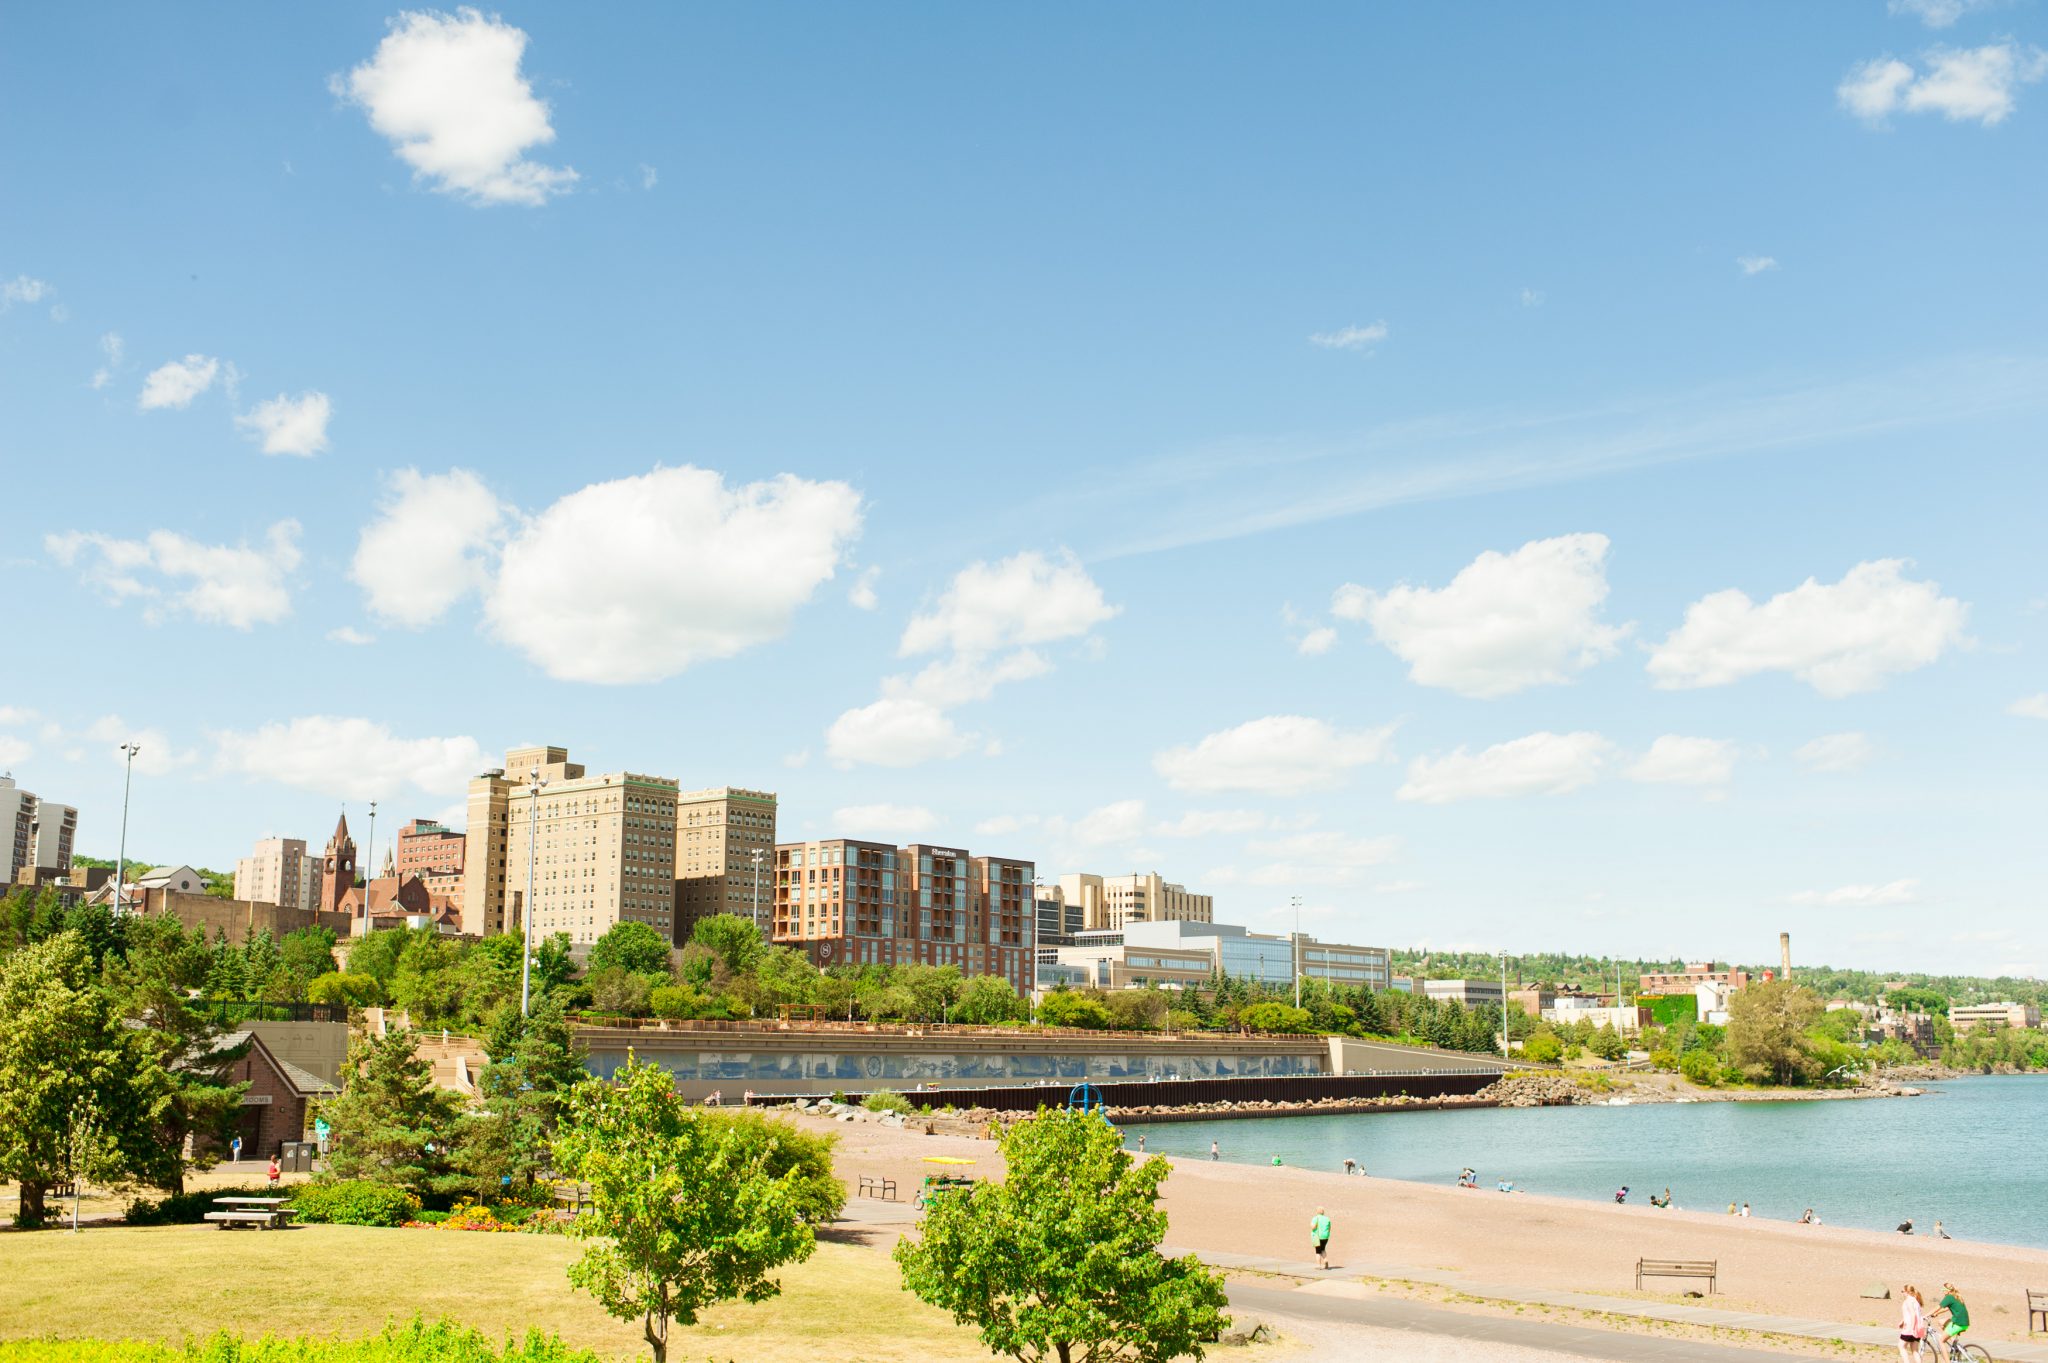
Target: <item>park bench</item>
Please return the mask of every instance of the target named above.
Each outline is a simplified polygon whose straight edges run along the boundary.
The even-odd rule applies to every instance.
[[[1709,1294],[1717,1291],[1718,1261],[1712,1260],[1681,1261],[1639,1258],[1636,1268],[1636,1289],[1643,1290],[1645,1277],[1661,1277],[1702,1279],[1707,1282]]]
[[[895,1181],[889,1178],[880,1178],[869,1175],[860,1175],[858,1182],[858,1196],[870,1196],[892,1201],[897,1200],[897,1191]]]
[[[2026,1291],[2028,1312],[2028,1330],[2031,1335],[2035,1329],[2034,1321],[2038,1317],[2041,1321],[2041,1329],[2048,1332],[2048,1291],[2029,1289]]]
[[[557,1183],[553,1191],[554,1200],[561,1205],[562,1212],[570,1217],[579,1215],[592,1206],[592,1190],[588,1183]]]

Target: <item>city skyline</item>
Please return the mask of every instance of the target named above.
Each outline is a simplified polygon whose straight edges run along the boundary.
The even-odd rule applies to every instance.
[[[2048,297],[2029,229],[2048,215],[2042,11],[1871,4],[1853,10],[1497,15],[1477,34],[1445,14],[1308,10],[1283,34],[1241,15],[1180,29],[1160,7],[1027,26],[1004,14],[417,13],[349,4],[271,24],[138,10],[110,33],[63,9],[22,14],[0,71],[0,110],[44,135],[0,150],[0,425],[19,528],[0,560],[22,639],[63,651],[0,687],[0,772],[79,811],[79,852],[112,855],[122,795],[118,743],[139,740],[128,849],[228,869],[266,834],[313,840],[375,798],[391,833],[412,816],[463,826],[467,782],[520,745],[565,743],[590,767],[777,794],[781,842],[862,839],[987,848],[1057,874],[1154,872],[1216,898],[1219,921],[1304,930],[1336,941],[1765,960],[1786,928],[1813,962],[1975,974],[2048,973],[2038,770],[2048,738],[2048,575],[2038,545]],[[479,121],[456,129],[424,94],[461,68]],[[29,55],[92,49],[95,76]]]

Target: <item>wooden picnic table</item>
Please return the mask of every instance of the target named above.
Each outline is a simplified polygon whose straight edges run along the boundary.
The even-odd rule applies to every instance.
[[[217,1203],[231,1206],[242,1205],[265,1206],[275,1207],[290,1202],[289,1198],[277,1197],[222,1196],[215,1199]]]
[[[221,1209],[206,1214],[204,1219],[217,1225],[224,1230],[239,1226],[252,1226],[258,1229],[281,1229],[287,1227],[293,1214],[286,1198],[274,1197],[221,1196],[214,1199]]]

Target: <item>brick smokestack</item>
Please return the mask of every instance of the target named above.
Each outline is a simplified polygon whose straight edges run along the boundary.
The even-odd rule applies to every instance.
[[[1780,932],[1781,967],[1781,977],[1790,980],[1792,971],[1789,932]]]

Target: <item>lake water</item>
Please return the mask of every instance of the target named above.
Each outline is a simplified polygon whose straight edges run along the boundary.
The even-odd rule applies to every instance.
[[[1747,1200],[1755,1216],[1793,1220],[1813,1206],[1826,1224],[1889,1230],[1908,1217],[1925,1233],[1939,1217],[1956,1238],[2048,1247],[2048,1076],[1985,1076],[1931,1084],[1925,1097],[1879,1100],[1707,1103],[1383,1113],[1128,1125],[1131,1145],[1142,1130],[1149,1152],[1201,1158],[1217,1140],[1225,1160],[1267,1165],[1276,1154],[1288,1165],[1338,1170],[1346,1156],[1358,1160],[1373,1176],[1452,1184],[1462,1166],[1474,1167],[1488,1192],[1504,1177],[1525,1192],[1606,1201],[1625,1183],[1633,1203],[1670,1186],[1676,1208],[1713,1211]]]

